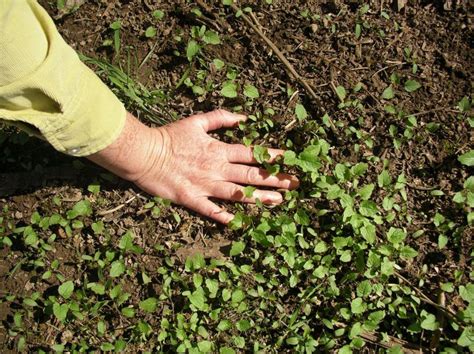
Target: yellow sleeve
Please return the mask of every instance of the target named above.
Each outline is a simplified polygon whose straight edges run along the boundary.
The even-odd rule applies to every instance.
[[[73,156],[86,156],[99,151],[111,144],[119,135],[125,123],[126,111],[123,105],[89,68],[82,63],[73,49],[66,44],[58,32],[52,20],[41,6],[34,0],[0,0],[0,119],[13,123],[25,123],[36,127],[44,138],[57,150]]]

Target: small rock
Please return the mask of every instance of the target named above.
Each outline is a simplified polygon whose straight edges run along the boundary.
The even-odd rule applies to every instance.
[[[311,24],[310,28],[313,33],[316,33],[318,31],[319,27],[317,24]]]
[[[61,336],[61,343],[69,343],[73,338],[73,333],[69,330],[65,330]]]

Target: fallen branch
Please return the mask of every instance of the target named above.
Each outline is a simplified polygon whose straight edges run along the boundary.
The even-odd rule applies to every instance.
[[[446,307],[442,304],[437,303],[432,300],[419,289],[415,286],[411,284],[411,282],[399,273],[395,271],[394,273],[400,280],[408,285],[420,296],[420,300],[434,307],[443,312],[446,316],[447,317],[457,323],[462,327],[463,327],[459,322],[457,319],[456,314],[451,310]]]
[[[277,57],[283,64],[286,68],[290,75],[290,77],[293,77],[300,85],[304,87],[308,94],[315,100],[317,104],[320,104],[320,99],[308,82],[296,71],[292,64],[288,61],[284,55],[271,39],[268,38],[260,29],[261,26],[254,15],[255,25],[250,18],[238,7],[234,4],[229,5],[234,11],[236,13],[241,13],[241,17],[248,26],[251,27],[254,32],[258,34],[265,43],[270,47]],[[338,132],[336,127],[333,122],[331,118],[329,118],[328,121],[333,132],[337,136]],[[201,5],[202,1],[196,1]]]

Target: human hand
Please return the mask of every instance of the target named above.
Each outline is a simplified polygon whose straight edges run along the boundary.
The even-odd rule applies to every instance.
[[[211,137],[207,133],[213,130],[235,126],[241,121],[245,121],[246,117],[221,110],[192,116],[159,128],[147,128],[130,115],[124,128],[126,137],[123,143],[129,147],[125,150],[121,147],[120,158],[109,156],[106,160],[113,161],[114,167],[93,155],[91,159],[124,178],[132,181],[143,190],[152,195],[157,195],[182,205],[224,224],[232,220],[233,215],[221,208],[208,198],[254,203],[258,197],[265,204],[280,204],[283,199],[279,192],[266,190],[255,190],[252,197],[246,197],[243,185],[253,185],[284,189],[292,189],[298,186],[298,178],[282,173],[272,176],[266,170],[250,165],[256,164],[252,149],[243,145],[227,144]],[[268,149],[272,161],[284,150]],[[127,167],[119,167],[125,163]]]

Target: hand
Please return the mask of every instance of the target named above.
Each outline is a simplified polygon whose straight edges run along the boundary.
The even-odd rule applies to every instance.
[[[108,148],[116,149],[115,153],[109,154],[105,160],[96,154],[89,158],[116,173],[122,177],[132,181],[147,193],[165,198],[182,205],[224,224],[232,220],[233,215],[222,209],[208,198],[212,198],[253,203],[257,198],[266,204],[280,204],[283,199],[281,194],[275,191],[263,190],[256,190],[250,198],[245,196],[243,185],[254,185],[285,189],[292,189],[298,187],[298,180],[294,177],[283,173],[273,176],[263,169],[248,165],[256,163],[251,148],[242,145],[226,144],[209,136],[207,132],[221,128],[235,126],[247,117],[220,110],[208,113],[196,115],[159,128],[148,128],[130,115],[124,128],[125,142],[126,148],[120,146],[121,137],[114,144],[119,146],[107,148],[98,154],[103,156]],[[282,154],[284,150],[268,149],[272,160]]]

